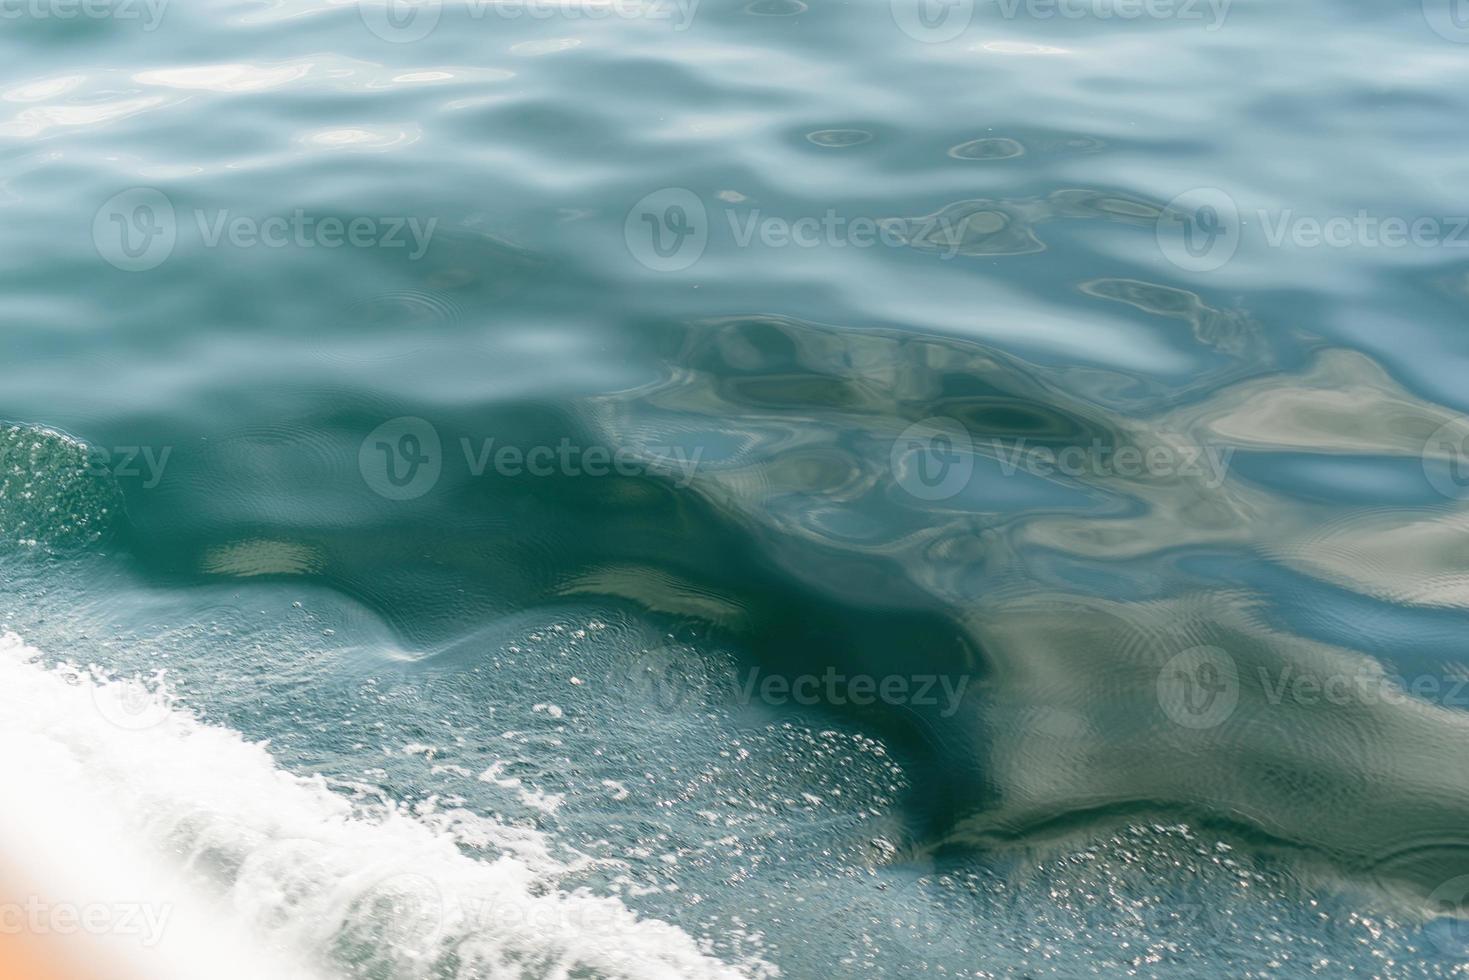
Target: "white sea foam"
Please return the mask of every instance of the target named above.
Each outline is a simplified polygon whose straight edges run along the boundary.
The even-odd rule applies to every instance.
[[[149,980],[368,977],[411,978],[627,977],[642,980],[770,976],[776,971],[760,961],[728,965],[674,925],[640,917],[617,899],[567,887],[561,880],[572,867],[545,835],[461,810],[367,806],[331,790],[324,782],[283,772],[266,749],[230,730],[201,723],[163,696],[140,696],[140,687],[69,666],[50,668],[19,637],[0,635],[0,778],[7,800],[0,812],[0,863],[6,870],[0,902],[110,909],[136,908],[153,929],[101,928],[96,940]],[[35,894],[13,896],[18,881]],[[498,856],[474,858],[465,848]]]

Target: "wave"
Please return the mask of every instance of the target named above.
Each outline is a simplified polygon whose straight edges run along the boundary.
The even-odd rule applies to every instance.
[[[375,978],[562,977],[732,980],[775,975],[775,967],[756,959],[730,966],[674,925],[641,917],[619,900],[564,885],[566,874],[590,862],[540,832],[431,802],[412,808],[281,770],[266,748],[227,728],[204,724],[173,701],[161,676],[147,682],[121,680],[73,665],[46,666],[40,651],[10,632],[0,636],[0,734],[7,746],[0,767],[8,802],[0,816],[0,852],[17,873],[6,880],[40,883],[24,901],[31,910],[92,909],[98,953],[146,978]]]

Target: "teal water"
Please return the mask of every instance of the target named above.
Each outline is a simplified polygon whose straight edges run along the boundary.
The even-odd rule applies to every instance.
[[[4,9],[0,442],[0,621],[18,636],[3,651],[4,780],[33,821],[0,854],[114,838],[154,869],[182,869],[200,910],[169,937],[223,928],[307,978],[698,977],[1451,976],[1469,964],[1469,714],[1469,510],[1467,159],[1469,19],[1454,3],[722,2],[508,4],[227,2],[77,8],[38,0]],[[267,970],[219,953],[209,969]]]

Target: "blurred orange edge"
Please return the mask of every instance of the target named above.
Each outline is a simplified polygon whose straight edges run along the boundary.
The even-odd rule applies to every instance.
[[[95,957],[96,951],[87,949],[88,942],[84,937],[39,935],[27,929],[23,911],[25,890],[16,877],[0,874],[0,980],[124,980],[123,974],[102,969]]]

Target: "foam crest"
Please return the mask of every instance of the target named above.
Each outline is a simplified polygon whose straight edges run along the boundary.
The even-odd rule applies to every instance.
[[[47,669],[39,652],[13,634],[0,635],[0,733],[7,745],[0,767],[9,802],[0,815],[0,857],[23,874],[0,883],[13,893],[16,880],[37,884],[30,906],[112,910],[105,928],[90,929],[111,960],[130,959],[136,975],[152,978],[193,977],[372,978],[546,977],[731,978],[774,974],[766,963],[724,964],[674,925],[640,917],[617,899],[566,886],[562,879],[587,859],[566,858],[544,834],[430,802],[410,809],[282,771],[265,748],[229,729],[201,723],[171,701],[161,682],[120,681],[68,665]],[[129,929],[118,925],[124,909],[132,909]]]

